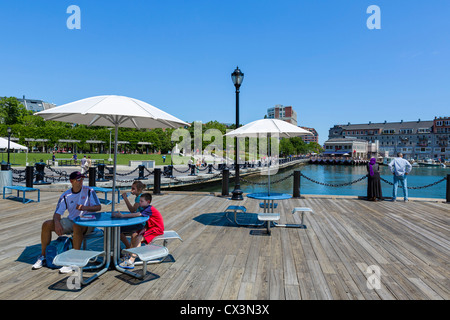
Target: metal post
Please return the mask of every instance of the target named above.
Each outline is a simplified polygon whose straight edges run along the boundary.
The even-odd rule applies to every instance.
[[[450,203],[450,174],[447,174],[446,191],[446,202],[449,203]]]
[[[89,186],[91,187],[95,187],[96,185],[96,169],[95,167],[91,167],[88,169],[89,179]]]
[[[301,171],[297,171],[299,170],[295,171],[294,172],[293,192],[293,198],[300,198],[301,196],[300,188],[301,184]]]
[[[27,166],[25,170],[25,175],[26,187],[33,188],[33,182],[34,166]]]
[[[222,172],[222,196],[228,196],[229,194],[229,185],[228,187],[229,181],[229,169],[224,169]]]
[[[232,200],[243,200],[243,196],[242,195],[243,193],[240,187],[240,167],[238,162],[239,154],[239,141],[237,137],[235,139],[236,143],[235,154],[234,168],[235,172],[235,184],[234,189],[232,193]],[[239,91],[240,93],[239,87],[236,87],[236,130],[239,126]]]
[[[154,171],[154,187],[153,194],[155,195],[159,195],[162,193],[160,192],[161,186],[161,169],[159,168],[155,168]]]

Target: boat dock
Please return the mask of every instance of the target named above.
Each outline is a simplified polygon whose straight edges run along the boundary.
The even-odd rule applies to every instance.
[[[280,200],[277,211],[281,213],[280,223],[300,223],[300,217],[291,213],[294,207],[310,207],[315,213],[305,215],[306,229],[275,227],[270,236],[263,232],[264,228],[236,226],[227,219],[224,212],[229,205],[244,205],[248,214],[239,218],[251,223],[257,222],[256,213],[261,211],[259,201],[247,198],[238,202],[210,193],[164,191],[162,195],[153,197],[153,205],[163,214],[166,230],[176,230],[184,242],[173,240],[167,244],[173,261],[149,265],[150,276],[140,282],[116,271],[109,271],[90,284],[78,290],[69,290],[66,285],[69,276],[47,268],[32,271],[31,267],[40,253],[40,234],[42,221],[51,218],[60,193],[41,190],[41,201],[24,204],[0,198],[0,299],[85,300],[134,299],[156,299],[228,300],[232,299],[265,300],[334,299],[339,300],[450,299],[450,236],[449,229],[450,215],[449,204],[437,199],[412,199],[408,202],[370,202],[349,196],[318,196],[308,195],[301,199]],[[88,243],[88,248],[100,250],[104,242],[100,239]],[[116,208],[126,210],[123,200]],[[102,211],[110,210],[110,206],[102,205]]]

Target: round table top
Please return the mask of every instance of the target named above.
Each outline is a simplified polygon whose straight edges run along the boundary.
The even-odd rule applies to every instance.
[[[78,217],[74,219],[75,223],[81,226],[94,227],[118,227],[138,224],[146,222],[150,218],[146,216],[127,218],[111,218],[111,212],[94,212],[92,213],[86,214],[87,216],[91,215],[95,216],[95,219],[89,220],[83,220]],[[122,214],[126,214],[130,212],[125,212],[121,211]]]
[[[262,192],[260,193],[252,193],[247,195],[247,197],[260,200],[283,200],[292,198],[293,197],[289,194],[283,193],[270,193],[270,195],[266,192]]]

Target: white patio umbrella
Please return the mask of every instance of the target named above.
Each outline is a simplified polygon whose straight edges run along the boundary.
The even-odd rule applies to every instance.
[[[18,150],[26,150],[26,163],[28,163],[28,149],[27,147],[14,142],[10,141],[10,145],[9,149]],[[8,149],[8,139],[7,139],[0,137],[0,149]]]
[[[272,134],[281,138],[289,138],[297,136],[308,135],[313,135],[312,133],[306,130],[282,120],[274,119],[260,119],[262,120],[257,120],[243,126],[224,135],[234,137],[259,137],[263,134],[268,134],[268,145]],[[270,159],[269,159],[268,172],[268,193],[270,196]],[[269,146],[268,148],[269,157],[270,156]]]
[[[28,150],[28,148],[27,147],[14,142],[10,141],[10,145],[9,149],[22,150]],[[7,149],[8,147],[8,139],[2,138],[0,136],[0,149]]]
[[[189,126],[189,124],[147,103],[136,99],[123,96],[108,95],[87,98],[36,113],[36,115],[40,116],[47,120],[67,122],[87,125],[90,126],[114,126],[115,130],[114,149],[114,168],[113,181],[112,204],[112,211],[114,211],[115,203],[116,173],[117,159],[118,127],[126,127],[139,129],[144,128],[152,129],[155,128],[178,128],[184,126]]]

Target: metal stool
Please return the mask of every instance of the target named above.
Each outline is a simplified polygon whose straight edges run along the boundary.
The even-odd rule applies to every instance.
[[[309,212],[313,213],[313,210],[311,208],[305,207],[297,207],[293,209],[292,214],[295,214],[296,212],[300,212],[302,213],[301,218],[301,223],[298,227],[305,229],[307,228],[305,224],[304,226],[304,214],[305,212]]]

